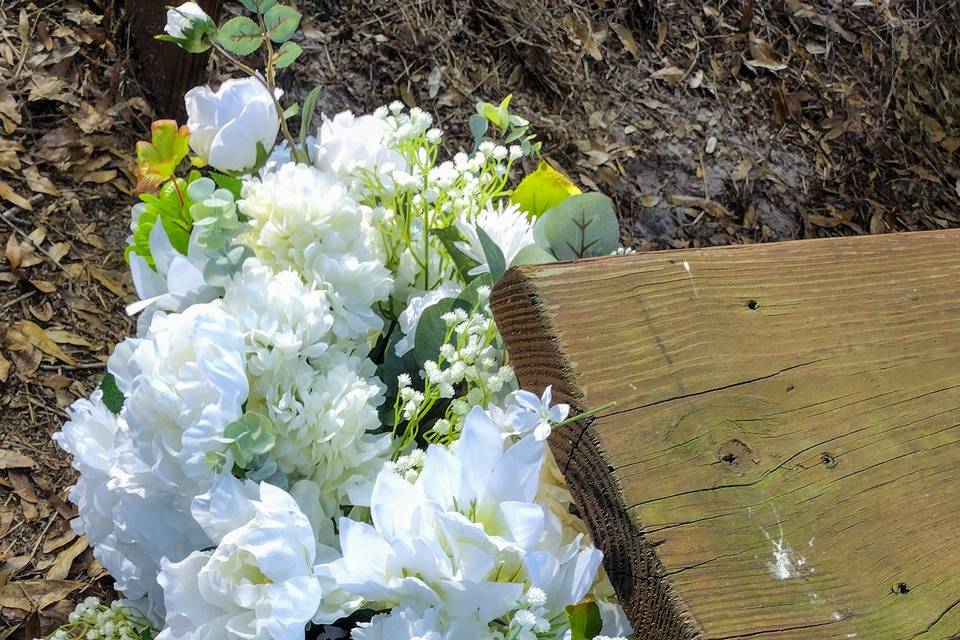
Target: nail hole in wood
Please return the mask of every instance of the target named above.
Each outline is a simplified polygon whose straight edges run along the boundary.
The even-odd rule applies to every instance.
[[[833,455],[827,452],[823,452],[820,459],[822,464],[828,468],[833,468],[837,466],[837,462]]]
[[[747,301],[746,306],[748,309],[753,310],[757,310],[760,306],[758,301],[756,300],[752,299]]]
[[[905,582],[901,582],[893,587],[892,591],[897,594],[908,594],[911,590]]]

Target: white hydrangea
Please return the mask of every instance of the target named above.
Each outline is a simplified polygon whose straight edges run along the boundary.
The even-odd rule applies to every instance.
[[[147,599],[142,609],[155,622],[163,618],[163,598],[156,578],[162,558],[178,559],[209,544],[209,538],[190,516],[189,503],[176,488],[172,489],[154,476],[151,469],[138,458],[125,421],[111,412],[102,402],[102,391],[98,390],[90,398],[76,401],[68,410],[70,419],[53,438],[63,449],[73,455],[73,465],[80,473],[77,483],[71,488],[69,498],[78,507],[78,516],[71,523],[75,531],[87,536],[96,557],[115,579],[115,588],[132,600]]]
[[[169,488],[189,497],[203,493],[212,482],[214,472],[206,460],[206,453],[223,448],[218,441],[227,425],[239,417],[248,394],[243,335],[236,320],[224,311],[219,302],[191,305],[180,314],[155,314],[145,337],[128,339],[118,345],[108,362],[108,368],[126,399],[121,414],[128,425],[135,450],[139,456]]]
[[[381,467],[390,445],[390,434],[373,434],[380,426],[377,408],[383,401],[384,387],[375,376],[374,365],[368,360],[334,349],[312,363],[300,362],[272,375],[262,376],[254,381],[254,397],[250,408],[263,407],[263,412],[272,420],[276,443],[269,456],[287,476],[313,479],[321,488],[322,503],[329,512],[340,504],[367,505],[373,479]]]
[[[408,168],[401,154],[385,145],[391,130],[385,120],[371,115],[357,116],[348,111],[335,115],[332,119],[325,117],[319,129],[317,140],[312,152],[313,161],[318,168],[335,173],[343,179],[348,180],[355,177],[362,182],[365,174],[371,174],[387,186],[391,182],[390,176],[395,170],[404,171]]]
[[[358,204],[347,188],[334,173],[322,171],[310,166],[290,163],[273,172],[244,182],[240,209],[249,219],[245,240],[263,262],[275,270],[293,269],[299,273],[309,285],[322,288],[328,295],[336,322],[332,330],[339,338],[364,338],[382,328],[383,321],[374,310],[374,306],[388,297],[392,286],[390,275],[376,251],[375,231],[371,224],[371,210]]]
[[[456,245],[463,253],[479,264],[468,273],[475,276],[490,271],[476,227],[481,228],[500,249],[504,257],[507,266],[510,266],[522,248],[534,244],[533,231],[533,224],[525,213],[515,204],[504,206],[502,202],[496,206],[488,206],[472,218],[461,216],[455,224],[465,241],[458,241]]]
[[[285,367],[294,365],[298,360],[321,357],[335,338],[332,332],[334,319],[330,303],[325,291],[315,285],[306,285],[297,272],[287,269],[276,273],[256,258],[249,258],[225,290],[223,305],[237,320],[247,343],[249,372],[251,376],[278,375]]]
[[[213,534],[226,531],[213,551],[197,551],[178,562],[164,561],[158,581],[163,588],[167,612],[166,627],[158,636],[158,640],[303,640],[307,622],[313,617],[326,587],[314,572],[314,563],[330,561],[338,555],[335,549],[318,543],[309,519],[291,495],[281,489],[265,483],[259,485],[258,495],[251,498],[248,489],[234,483],[238,493],[226,501],[235,507],[230,521],[217,521]]]

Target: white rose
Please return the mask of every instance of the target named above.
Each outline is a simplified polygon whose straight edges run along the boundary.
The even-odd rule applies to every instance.
[[[211,19],[196,2],[187,2],[175,8],[168,9],[167,14],[167,21],[164,31],[172,37],[178,39],[188,37],[188,32],[194,24],[206,24]]]
[[[221,171],[239,172],[253,168],[257,161],[258,142],[269,153],[275,142],[280,126],[275,104],[269,92],[259,79],[251,78],[226,80],[216,92],[205,86],[195,87],[185,95],[191,149],[213,167]],[[276,95],[278,99],[282,93],[278,88]]]

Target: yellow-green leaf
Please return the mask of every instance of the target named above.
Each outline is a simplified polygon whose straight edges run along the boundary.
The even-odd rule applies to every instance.
[[[537,169],[523,179],[514,191],[511,197],[511,201],[532,216],[537,217],[557,205],[570,196],[580,194],[581,190],[565,175],[551,166],[547,161],[541,161]]]
[[[189,130],[186,126],[178,127],[174,120],[158,120],[151,125],[151,142],[141,141],[136,144],[138,171],[138,183],[137,187],[139,191],[153,191],[172,176],[178,165],[189,152]]]

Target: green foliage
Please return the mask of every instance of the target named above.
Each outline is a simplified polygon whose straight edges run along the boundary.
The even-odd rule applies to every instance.
[[[592,602],[586,602],[575,605],[570,605],[566,607],[566,611],[570,626],[571,636],[571,640],[591,640],[600,634],[602,627],[602,620],[599,609],[596,603]]]
[[[301,125],[299,139],[301,147],[306,148],[310,125],[312,121],[321,92],[321,87],[318,86],[313,88],[304,101],[301,113]]]
[[[234,465],[246,470],[258,456],[266,455],[275,445],[275,437],[272,431],[272,423],[267,417],[259,413],[248,411],[227,426],[222,437],[218,439],[233,456]],[[218,472],[222,471],[227,459],[226,453],[222,451],[212,451],[207,454],[208,463]]]
[[[208,260],[204,267],[203,275],[204,279],[209,285],[217,287],[225,287],[233,276],[240,268],[246,259],[253,256],[252,250],[244,245],[230,247],[219,255]]]
[[[487,123],[491,123],[499,129],[504,144],[519,144],[526,155],[538,155],[541,144],[535,141],[535,135],[529,134],[529,121],[519,116],[509,112],[509,105],[513,94],[507,96],[497,105],[481,101],[476,104],[476,113],[470,119],[469,125],[477,146],[484,140],[488,129]]]
[[[569,197],[542,215],[534,225],[534,241],[543,249],[548,251],[559,260],[571,260],[588,257],[608,255],[617,248],[619,240],[619,224],[610,199],[602,194],[588,193]]]
[[[476,229],[490,273],[491,278],[495,282],[502,276],[505,271],[507,266],[502,251],[499,247],[478,224]]]
[[[117,386],[115,378],[112,374],[108,373],[101,379],[100,388],[102,392],[102,399],[105,406],[114,414],[120,414],[124,400],[124,396]]]
[[[284,43],[292,37],[299,25],[301,18],[301,14],[294,8],[284,5],[278,5],[272,7],[263,14],[263,21],[267,31],[267,35],[274,43]]]
[[[188,189],[188,197],[195,203],[189,208],[196,234],[196,241],[200,247],[209,251],[219,251],[225,248],[239,225],[237,209],[233,194],[227,189],[218,189],[216,183],[211,178],[200,178],[191,183]]]
[[[140,194],[140,213],[135,217],[132,244],[126,248],[125,257],[129,260],[129,253],[135,253],[143,257],[152,269],[156,266],[151,253],[149,238],[156,223],[160,221],[174,249],[186,255],[193,222],[189,212],[193,203],[188,194],[189,184],[199,178],[199,172],[193,171],[187,180],[178,178],[168,182],[155,194]]]
[[[244,7],[248,10],[255,13],[262,13],[267,11],[277,3],[277,0],[240,0]]]
[[[241,197],[243,183],[241,179],[216,172],[212,172],[210,176],[215,182],[218,187],[230,191],[233,196],[234,200],[239,200]]]
[[[442,245],[453,262],[455,269],[463,282],[469,281],[468,272],[477,265],[473,260],[464,254],[457,248],[455,243],[464,239],[455,226],[433,229],[429,232],[439,239]]]
[[[174,120],[158,120],[151,124],[151,141],[139,141],[136,146],[139,191],[152,191],[165,181],[170,179],[177,167],[189,152],[189,130],[186,126],[178,127]]]
[[[302,48],[295,42],[289,41],[284,43],[275,54],[274,59],[274,64],[277,69],[282,69],[287,67],[297,60],[302,53]]]
[[[538,217],[572,195],[580,194],[581,190],[565,175],[551,166],[546,160],[540,162],[536,170],[525,177],[511,194],[511,201],[531,216]]]
[[[396,356],[395,344],[403,337],[398,324],[394,324],[394,328],[384,343],[382,362],[377,368],[377,376],[387,388],[385,397],[396,398],[398,391],[398,376],[403,373],[409,375],[415,386],[421,386],[421,381],[418,373],[420,368],[413,351],[409,351],[401,357]],[[378,411],[382,424],[393,427],[394,417],[394,411],[389,402],[384,402]]]
[[[517,253],[509,266],[511,267],[530,264],[544,264],[556,261],[556,258],[546,250],[536,244],[532,244],[523,248]]]
[[[216,36],[216,42],[225,49],[231,53],[239,55],[248,55],[259,49],[265,39],[259,25],[247,16],[237,16],[227,21],[219,30]]]
[[[446,342],[447,334],[447,325],[441,316],[456,308],[461,308],[469,313],[474,306],[462,299],[447,298],[439,301],[424,310],[419,319],[414,340],[414,358],[420,367],[428,360],[436,360],[440,351],[440,347]]]

